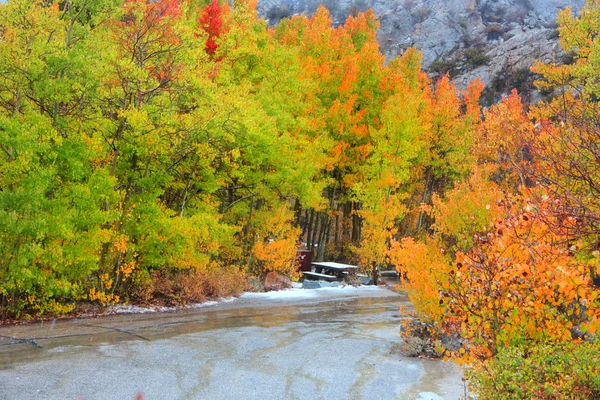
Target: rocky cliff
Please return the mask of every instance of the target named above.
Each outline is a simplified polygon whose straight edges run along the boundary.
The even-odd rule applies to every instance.
[[[469,80],[479,76],[488,87],[486,94],[489,101],[493,101],[510,86],[517,87],[526,93],[531,86],[532,76],[528,71],[534,60],[539,59],[547,62],[558,61],[565,57],[559,48],[555,21],[558,10],[571,6],[577,12],[583,5],[585,0],[352,0],[260,0],[259,11],[273,24],[293,14],[311,14],[323,3],[330,11],[336,24],[342,23],[349,14],[372,8],[378,16],[381,24],[378,36],[381,50],[388,58],[402,54],[409,47],[414,46],[423,52],[423,65],[432,75],[448,72],[453,76],[459,88],[464,87]]]

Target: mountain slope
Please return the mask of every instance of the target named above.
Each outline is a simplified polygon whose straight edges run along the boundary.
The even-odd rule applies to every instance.
[[[343,23],[348,15],[371,8],[379,17],[381,26],[377,36],[381,51],[389,58],[402,54],[408,48],[414,46],[423,53],[423,65],[432,75],[448,72],[453,76],[459,88],[464,88],[470,79],[480,77],[488,88],[486,95],[491,102],[508,89],[511,84],[530,96],[530,101],[535,101],[535,93],[530,90],[532,77],[528,70],[535,59],[551,62],[560,62],[563,55],[558,44],[555,20],[559,10],[571,6],[576,12],[583,6],[584,0],[410,0],[298,0],[262,0],[259,4],[259,11],[273,24],[293,14],[312,14],[321,3],[330,10],[335,24]]]

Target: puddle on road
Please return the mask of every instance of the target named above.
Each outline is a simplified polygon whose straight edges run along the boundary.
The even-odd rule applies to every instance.
[[[420,363],[423,368],[424,372],[420,380],[417,384],[411,386],[409,393],[415,397],[421,392],[435,392],[445,398],[451,398],[446,396],[448,391],[453,394],[453,398],[457,398],[464,390],[464,383],[460,381],[449,382],[448,376],[453,375],[461,376],[463,370],[457,365],[450,362],[446,362],[439,360],[420,359]]]
[[[446,399],[459,398],[455,394],[460,392],[460,370],[456,366],[434,361],[406,358],[390,352],[392,345],[398,342],[399,306],[408,304],[404,296],[373,298],[337,299],[309,304],[283,304],[272,307],[233,307],[228,305],[223,309],[185,311],[165,314],[123,315],[67,321],[51,325],[14,329],[18,333],[31,335],[42,348],[37,348],[27,342],[15,345],[0,346],[0,370],[25,371],[31,365],[59,365],[69,362],[81,352],[92,359],[149,357],[143,353],[156,352],[158,348],[168,348],[166,339],[176,338],[171,344],[192,354],[204,354],[195,383],[199,390],[212,384],[209,378],[225,359],[232,360],[240,370],[267,373],[275,376],[283,371],[274,360],[296,355],[303,356],[306,342],[313,343],[310,338],[318,338],[323,347],[316,351],[326,354],[332,340],[343,338],[349,344],[336,347],[352,354],[352,343],[364,343],[359,346],[372,346],[373,350],[350,364],[359,373],[356,377],[346,376],[356,393],[373,390],[387,374],[392,380],[414,377],[411,384],[405,388],[412,396],[422,391],[436,391],[441,394],[454,393]],[[291,390],[301,382],[314,387],[317,394],[327,390],[326,379],[305,372],[300,365],[285,372],[286,391]],[[252,349],[240,353],[232,346],[223,345],[232,341],[247,340],[253,338]]]
[[[141,341],[150,341],[166,339],[176,336],[220,329],[232,329],[250,326],[266,328],[280,327],[293,323],[328,324],[337,324],[346,325],[383,323],[394,324],[394,319],[390,317],[389,313],[397,313],[399,301],[397,297],[386,298],[362,298],[304,305],[251,308],[242,308],[211,311],[192,310],[166,314],[120,315],[106,317],[61,321],[55,324],[48,323],[30,327],[19,327],[21,335],[6,339],[0,349],[0,369],[4,369],[13,364],[41,360],[67,352],[69,348],[88,347],[134,340]],[[31,340],[15,344],[19,339]]]

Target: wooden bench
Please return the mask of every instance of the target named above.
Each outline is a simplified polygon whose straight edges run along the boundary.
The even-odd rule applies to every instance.
[[[336,276],[323,274],[314,272],[310,272],[306,271],[304,273],[303,271],[303,275],[306,279],[313,280],[322,280],[330,282],[337,281],[338,279]]]

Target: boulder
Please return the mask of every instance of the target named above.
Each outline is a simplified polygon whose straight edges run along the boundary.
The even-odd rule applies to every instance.
[[[315,280],[304,280],[302,284],[302,288],[307,289],[316,289],[328,287],[338,287],[341,285],[340,282],[315,281],[313,281]]]
[[[417,396],[416,400],[444,400],[443,397],[440,396],[433,392],[422,392]]]
[[[317,289],[321,287],[320,285],[320,281],[308,280],[304,280],[302,284],[302,288],[307,289]]]
[[[264,282],[264,290],[267,291],[280,290],[292,287],[292,283],[289,277],[279,274],[275,272],[269,272],[266,276]]]
[[[460,338],[459,334],[455,332],[451,334],[441,332],[441,342],[443,347],[448,350],[453,351],[459,351],[465,344],[464,339]]]
[[[407,356],[412,357],[417,357],[424,356],[430,358],[437,358],[443,356],[437,350],[435,344],[431,340],[414,337],[408,337],[405,341],[404,350]]]
[[[360,284],[365,285],[374,285],[374,283],[371,277],[360,277]]]

